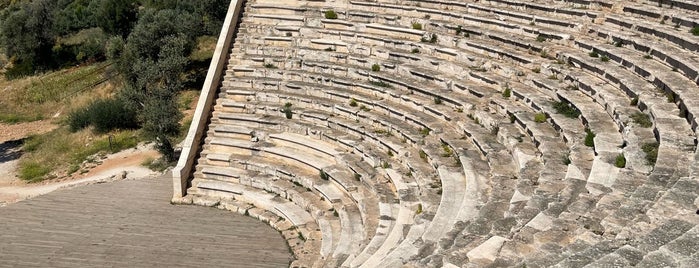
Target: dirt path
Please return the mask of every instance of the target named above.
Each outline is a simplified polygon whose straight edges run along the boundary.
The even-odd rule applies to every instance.
[[[7,141],[12,141],[22,139],[31,135],[40,134],[55,130],[58,126],[54,124],[49,120],[43,120],[39,121],[25,123],[13,124],[6,124],[0,123],[0,144],[1,144]]]
[[[12,203],[48,193],[60,189],[69,188],[89,184],[132,178],[141,178],[157,174],[149,169],[141,166],[141,163],[148,158],[157,158],[158,153],[149,147],[139,146],[138,148],[126,150],[109,156],[104,160],[102,164],[92,169],[87,173],[60,180],[60,181],[55,180],[34,184],[28,184],[16,178],[14,171],[16,168],[16,160],[0,163],[0,206],[5,204]]]

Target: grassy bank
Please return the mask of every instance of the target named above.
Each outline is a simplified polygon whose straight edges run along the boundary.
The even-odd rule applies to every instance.
[[[72,133],[64,126],[45,134],[33,136],[26,139],[23,147],[24,153],[19,163],[19,178],[29,182],[35,182],[58,177],[68,176],[81,171],[85,165],[99,161],[102,156],[135,147],[141,139],[136,131],[118,131],[108,134],[95,134],[88,129]],[[110,144],[110,135],[112,139]]]

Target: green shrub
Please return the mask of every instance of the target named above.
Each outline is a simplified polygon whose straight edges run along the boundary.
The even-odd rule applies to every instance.
[[[595,58],[599,57],[599,54],[595,51],[594,50],[588,54],[590,57],[594,57]]]
[[[624,168],[626,165],[626,160],[624,154],[622,153],[617,156],[615,160],[615,166],[619,168]]]
[[[135,112],[126,108],[125,104],[119,99],[110,98],[95,101],[84,107],[71,112],[68,116],[68,124],[72,132],[77,131],[92,125],[97,133],[105,133],[117,129],[134,129],[139,127]]]
[[[71,132],[75,132],[84,129],[90,125],[90,114],[87,106],[82,108],[78,109],[71,112],[70,113],[67,118],[69,128],[70,128]]]
[[[416,30],[422,30],[422,24],[417,22],[413,22],[415,23],[412,23],[412,28]]]
[[[373,64],[371,68],[372,71],[375,72],[379,72],[381,68],[379,64]]]
[[[441,97],[437,96],[436,95],[433,99],[434,103],[438,105],[442,104],[443,101],[442,101]]]
[[[534,117],[534,121],[537,123],[542,123],[546,122],[547,118],[546,114],[542,113],[536,113]]]
[[[93,102],[88,109],[90,112],[90,122],[98,133],[105,133],[115,129],[134,129],[138,127],[136,116],[137,116],[135,112],[127,108],[123,102],[117,99],[106,99]]]
[[[423,211],[423,207],[421,203],[419,204],[418,205],[418,206],[416,210],[416,214],[421,214]]]
[[[411,53],[416,54],[420,53],[420,50],[417,48],[413,48],[411,51]]]
[[[270,69],[275,69],[279,68],[275,65],[271,63],[268,63],[264,64],[264,67]]]
[[[642,127],[646,128],[650,128],[653,124],[651,120],[649,115],[641,112],[636,112],[630,116],[635,123]]]
[[[337,13],[333,10],[330,10],[326,11],[324,15],[326,19],[337,19],[338,17]]]
[[[609,57],[606,55],[602,55],[600,59],[602,62],[607,62],[609,61]]]
[[[503,92],[502,91],[502,96],[505,98],[509,98],[511,95],[511,89],[508,87],[507,86]]]
[[[594,139],[596,135],[596,134],[589,129],[585,129],[586,133],[586,137],[585,138],[584,143],[586,146],[594,148]]]
[[[656,142],[652,142],[654,143],[649,143],[643,144],[641,148],[644,153],[646,154],[645,159],[647,164],[653,166],[654,166],[657,160],[659,144]]]
[[[352,98],[349,103],[350,106],[353,107],[357,107],[358,105],[358,101],[357,103],[356,99]]]
[[[33,161],[30,162],[22,163],[19,169],[19,177],[23,180],[30,182],[34,182],[39,181],[50,172],[49,168],[38,163]]]
[[[693,35],[698,36],[699,36],[699,26],[694,26],[696,27],[693,27],[690,31]]]
[[[567,117],[570,118],[578,118],[581,114],[579,110],[570,104],[565,102],[560,101],[562,102],[556,102],[553,104],[553,108],[555,109],[558,114],[562,114]]]

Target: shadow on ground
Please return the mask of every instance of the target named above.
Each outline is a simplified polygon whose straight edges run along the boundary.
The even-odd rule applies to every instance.
[[[21,151],[21,147],[23,143],[23,140],[16,140],[12,141],[8,141],[0,144],[0,163],[4,163],[15,160],[19,159],[22,153]]]

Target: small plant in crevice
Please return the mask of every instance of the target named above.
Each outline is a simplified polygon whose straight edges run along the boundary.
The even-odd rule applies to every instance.
[[[320,178],[323,180],[328,181],[330,177],[329,174],[328,174],[322,169],[320,169],[319,174]]]
[[[536,73],[540,73],[541,69],[538,67],[536,67],[532,69],[532,72]]]
[[[630,116],[633,121],[640,126],[644,128],[648,128],[652,127],[653,123],[651,120],[649,115],[645,113],[641,112],[636,112]]]
[[[615,166],[618,168],[624,168],[626,165],[626,161],[625,157],[623,153],[622,153],[618,155],[617,156],[615,160]]]
[[[454,153],[453,152],[453,151],[449,145],[445,143],[442,143],[442,148],[444,152],[442,155],[442,157],[452,157]]]
[[[420,53],[420,50],[417,48],[413,48],[411,51],[411,53],[416,54]]]
[[[630,103],[631,106],[637,106],[638,104],[639,99],[637,95],[636,97],[633,98]]]
[[[546,114],[544,113],[538,113],[534,115],[534,121],[537,123],[542,123],[546,122],[547,118]]]
[[[594,132],[593,132],[588,128],[586,128],[585,131],[586,132],[586,136],[584,142],[585,146],[594,148],[594,139],[596,135]]]
[[[386,169],[391,168],[391,164],[386,161],[383,161],[382,166],[382,168]]]
[[[649,54],[647,54],[642,57],[645,59],[652,59],[652,56]]]
[[[579,117],[581,113],[577,108],[570,104],[562,101],[560,102],[556,102],[552,105],[556,112],[565,116],[565,117],[572,118],[577,118]]]
[[[381,70],[381,66],[378,64],[376,63],[372,65],[371,70],[374,72],[379,72]]]
[[[424,127],[420,129],[420,134],[424,137],[428,136],[430,134],[431,130],[429,128],[425,127]]]
[[[696,27],[693,27],[690,31],[693,35],[698,36],[699,36],[699,26],[694,26]]]
[[[506,87],[502,93],[502,96],[505,98],[510,98],[511,96],[511,88],[507,87]]]
[[[354,173],[354,177],[355,181],[361,181],[362,175],[358,173]]]
[[[539,34],[536,39],[537,42],[543,42],[547,40],[546,36],[542,34]]]
[[[599,54],[595,51],[594,50],[588,54],[589,56],[595,58],[599,57]]]
[[[442,100],[441,97],[437,96],[435,96],[433,100],[435,102],[433,103],[438,105],[442,104]]]
[[[353,107],[357,107],[358,105],[358,103],[356,99],[352,98],[351,97],[349,104],[349,106]]]
[[[651,166],[654,166],[657,160],[659,145],[657,142],[652,142],[654,143],[649,143],[643,144],[641,148],[642,150],[645,154],[645,159],[647,164]]]
[[[412,23],[412,28],[416,30],[422,30],[422,28],[423,28],[421,23],[415,22]]]
[[[282,109],[282,111],[287,119],[292,119],[293,115],[292,108],[291,110],[292,104],[288,102],[287,102]]]
[[[418,205],[416,210],[416,214],[421,214],[423,212],[423,208],[421,203],[419,204]]]
[[[675,103],[675,97],[673,93],[668,93],[666,94],[667,100],[670,103]]]
[[[271,63],[268,63],[264,64],[264,67],[268,69],[275,69],[279,68],[275,65]]]
[[[429,39],[425,37],[423,37],[421,38],[421,42],[430,43],[437,43],[438,39],[438,38],[437,34],[433,34],[435,33],[431,34]]]
[[[572,162],[570,158],[570,153],[566,154],[568,155],[563,156],[563,159],[562,160],[564,165],[570,165]]]
[[[600,58],[601,61],[604,62],[608,62],[610,60],[608,56],[606,55],[602,55]]]
[[[391,88],[391,85],[385,82],[381,81],[372,81],[374,80],[370,81],[371,84],[375,86],[389,88]]]
[[[420,158],[426,162],[428,161],[428,156],[424,150],[420,150],[419,153]]]
[[[337,19],[338,17],[337,13],[333,10],[329,10],[325,11],[324,15],[326,19]]]
[[[305,243],[306,239],[302,233],[300,232],[299,231],[297,238],[298,236],[298,239],[304,241]]]

